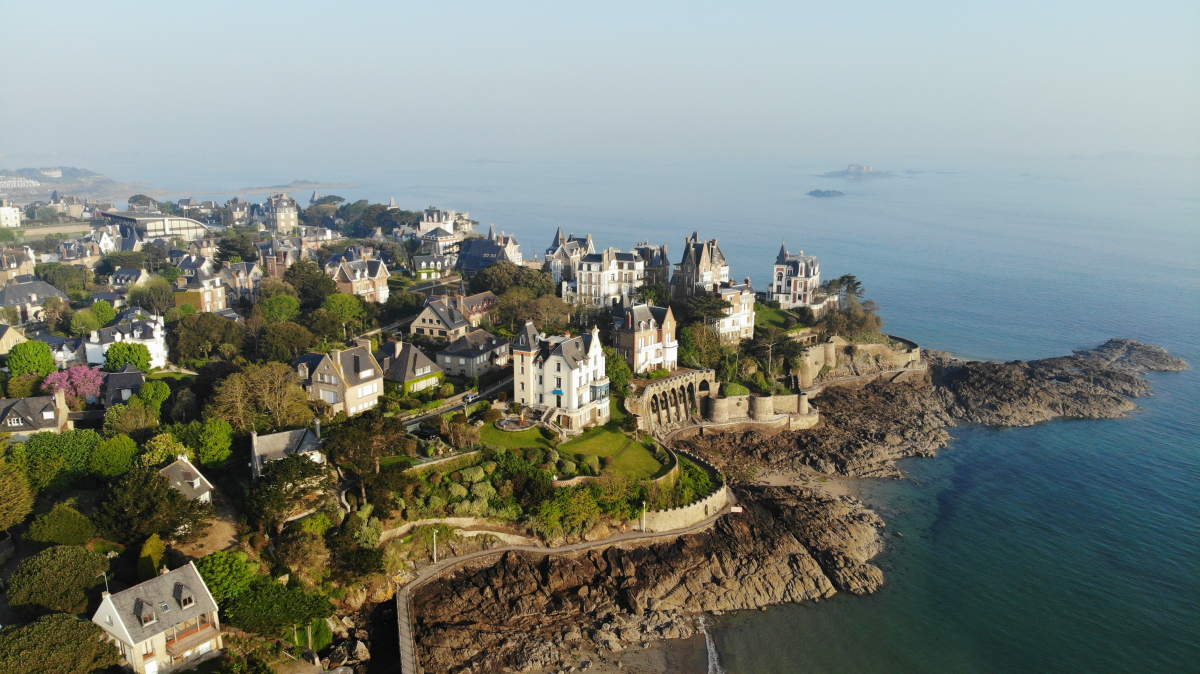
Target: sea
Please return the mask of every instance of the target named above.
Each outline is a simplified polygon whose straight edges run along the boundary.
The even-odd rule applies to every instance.
[[[555,232],[593,234],[598,246],[626,249],[641,241],[667,245],[677,259],[689,234],[718,239],[736,277],[764,287],[779,247],[818,256],[824,278],[854,273],[881,308],[886,331],[962,357],[1003,361],[1058,356],[1121,336],[1161,345],[1192,363],[1187,372],[1149,374],[1154,390],[1128,418],[1102,421],[1056,421],[1029,428],[958,427],[939,457],[901,461],[906,480],[861,480],[857,494],[886,518],[886,549],[875,561],[885,570],[886,584],[878,593],[718,616],[709,625],[708,669],[712,674],[1035,673],[1200,672],[1200,243],[1200,160],[1116,155],[1105,158],[898,159],[875,167],[894,176],[864,181],[819,177],[848,163],[750,160],[436,161],[423,157],[389,159],[387,163],[244,165],[232,170],[219,161],[178,162],[146,157],[113,158],[88,168],[189,196],[224,199],[238,189],[303,179],[354,184],[320,191],[418,209],[430,206],[469,212],[474,220],[517,235],[526,256],[543,255]],[[839,197],[808,197],[811,190],[840,190]],[[292,191],[305,204],[312,190]]]

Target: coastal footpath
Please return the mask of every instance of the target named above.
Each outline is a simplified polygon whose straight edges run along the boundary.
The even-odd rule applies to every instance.
[[[883,549],[883,520],[855,499],[801,487],[742,484],[731,487],[743,511],[718,518],[709,529],[642,546],[617,545],[552,556],[512,552],[464,564],[414,591],[412,601],[415,642],[425,672],[554,671],[565,664],[568,653],[584,650],[617,651],[658,640],[690,637],[697,629],[696,618],[703,614],[830,597],[837,592],[871,593],[883,585],[883,572],[869,561]],[[897,382],[874,381],[861,388],[827,386],[815,400],[823,415],[816,427],[800,431],[709,434],[676,439],[676,444],[723,468],[745,467],[860,477],[899,477],[896,459],[934,455],[951,440],[947,428],[958,423],[1025,426],[1057,418],[1116,418],[1137,408],[1129,399],[1151,392],[1142,372],[1184,370],[1188,365],[1160,348],[1129,340],[1111,340],[1099,347],[1064,357],[1005,363],[965,361],[941,352],[925,351],[930,367],[920,379]]]

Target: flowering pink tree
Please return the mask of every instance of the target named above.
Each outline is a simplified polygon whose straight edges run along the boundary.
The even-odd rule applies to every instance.
[[[56,393],[61,389],[65,394],[69,407],[74,410],[81,410],[86,404],[86,397],[100,394],[104,378],[103,373],[86,365],[77,365],[68,369],[57,371],[47,376],[42,385],[43,389],[50,393]]]

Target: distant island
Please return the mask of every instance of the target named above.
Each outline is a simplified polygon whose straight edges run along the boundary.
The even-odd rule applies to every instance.
[[[334,183],[327,183],[302,180],[295,180],[290,183],[285,185],[278,185],[243,188],[236,191],[235,194],[244,194],[257,193],[278,190],[313,189],[352,188],[356,186],[352,184]]]
[[[814,190],[807,193],[810,197],[822,198],[837,197],[844,196],[844,193],[836,190]]]
[[[896,173],[876,171],[873,167],[856,164],[851,164],[843,171],[830,172],[817,177],[853,179],[858,180],[896,177]]]

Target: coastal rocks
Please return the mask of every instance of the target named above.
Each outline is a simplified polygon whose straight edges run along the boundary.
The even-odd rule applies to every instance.
[[[1000,426],[1027,426],[1057,418],[1100,419],[1121,417],[1137,407],[1126,398],[1149,394],[1151,385],[1138,375],[1146,371],[1177,371],[1187,368],[1184,361],[1171,355],[1164,349],[1131,340],[1113,339],[1094,349],[1077,351],[1071,356],[1008,363],[964,361],[938,351],[926,351],[935,382],[947,410],[953,417],[970,422]]]
[[[796,470],[807,467],[823,473],[865,477],[899,476],[895,460],[915,456],[932,456],[951,439],[945,428],[953,423],[937,390],[925,378],[901,383],[874,382],[861,389],[828,387],[814,402],[820,406],[822,420],[816,427],[803,431],[779,434],[750,432],[700,436],[676,441],[680,447],[700,454],[722,468],[747,456],[768,465]]]
[[[720,519],[709,530],[644,547],[592,549],[581,553],[548,556],[507,553],[490,565],[464,568],[417,590],[413,598],[416,637],[424,670],[433,673],[470,665],[472,672],[547,667],[571,644],[591,643],[592,647],[615,651],[652,640],[690,637],[696,630],[694,617],[699,613],[754,608],[776,603],[818,599],[842,591],[869,593],[882,584],[882,573],[867,561],[880,550],[880,519],[856,501],[794,487],[747,487],[734,490],[744,512]]]

